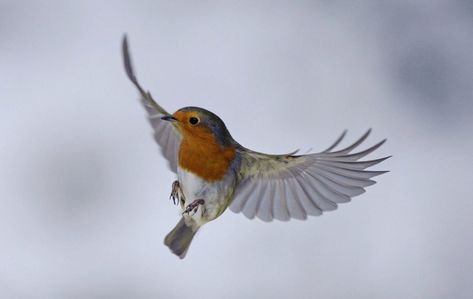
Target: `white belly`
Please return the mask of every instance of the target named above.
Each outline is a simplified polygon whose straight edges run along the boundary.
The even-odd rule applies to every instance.
[[[181,211],[183,211],[187,205],[198,199],[203,199],[205,203],[199,207],[196,213],[185,214],[184,217],[192,217],[197,223],[201,225],[216,218],[224,211],[233,195],[233,189],[235,182],[233,177],[227,174],[222,181],[211,183],[206,182],[201,178],[186,170],[178,167],[177,171],[181,189],[185,198],[185,204],[181,206]]]

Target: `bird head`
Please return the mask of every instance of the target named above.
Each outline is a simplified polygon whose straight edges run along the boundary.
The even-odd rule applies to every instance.
[[[181,133],[184,138],[196,139],[202,141],[209,140],[213,141],[222,146],[227,146],[235,143],[227,129],[223,121],[215,114],[205,109],[197,107],[185,107],[178,110],[171,115],[166,115],[162,117],[162,119],[173,123]]]

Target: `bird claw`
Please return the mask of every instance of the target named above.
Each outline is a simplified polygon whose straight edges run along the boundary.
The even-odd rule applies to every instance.
[[[206,202],[202,199],[196,199],[186,207],[184,211],[183,210],[182,215],[187,214],[191,216],[195,215],[197,211],[199,206],[204,204]],[[192,215],[190,214],[192,211]]]
[[[181,195],[181,191],[180,184],[178,180],[175,180],[172,185],[172,190],[169,199],[172,199],[174,205],[178,205]]]

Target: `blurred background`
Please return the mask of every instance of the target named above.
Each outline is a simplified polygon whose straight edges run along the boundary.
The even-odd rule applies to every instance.
[[[326,298],[473,298],[473,249],[472,153],[473,149],[473,2],[469,0],[365,1],[17,1],[0,1],[0,298]],[[121,60],[120,41],[126,31],[139,80],[169,112],[188,105],[202,106],[222,116],[236,141],[255,150],[279,154],[299,148],[322,151],[345,129],[350,129],[345,146],[372,127],[373,132],[365,147],[387,137],[388,142],[368,158],[395,155],[374,169],[391,171],[350,204],[341,205],[337,211],[303,221],[263,223],[229,211],[199,231],[185,260],[178,260],[163,244],[164,235],[179,221],[178,211],[168,199],[174,176],[160,154],[133,85],[126,79]]]

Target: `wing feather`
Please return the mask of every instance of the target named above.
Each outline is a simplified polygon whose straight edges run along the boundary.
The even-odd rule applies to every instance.
[[[267,181],[263,186],[264,187],[260,190],[263,192],[264,191],[266,192],[259,198],[258,199],[258,204],[257,209],[258,217],[262,220],[267,222],[272,220],[273,218],[272,208],[274,199],[275,190],[274,186],[270,186],[273,184],[272,183],[271,181]]]
[[[347,196],[349,197],[353,197],[361,194],[365,192],[365,191],[362,187],[350,185],[346,185],[335,182],[337,181],[332,180],[329,178],[322,175],[316,174],[317,179],[328,189],[338,193],[338,194],[342,194]]]
[[[247,200],[243,203],[242,210],[245,215],[246,216],[251,219],[253,219],[256,215],[258,211],[260,203],[261,203],[261,196],[264,191],[264,186],[265,188],[264,182],[256,181],[251,185],[255,185],[255,187],[254,192],[250,193]]]
[[[386,157],[372,160],[357,161],[379,148],[386,140],[379,142],[365,150],[354,153],[350,153],[367,139],[372,129],[370,129],[351,145],[340,150],[333,151],[347,134],[345,130],[330,147],[319,153],[300,155],[294,153],[283,155],[269,155],[252,151],[244,148],[239,149],[242,160],[240,167],[241,183],[237,185],[230,208],[233,212],[241,212],[250,219],[257,217],[264,221],[270,221],[274,219],[286,221],[292,218],[304,220],[309,215],[315,216],[320,215],[325,211],[337,210],[337,204],[349,202],[352,198],[365,192],[365,188],[376,183],[372,178],[388,171],[365,170],[368,168],[377,165],[390,157]]]
[[[324,182],[323,177],[307,172],[312,175],[313,179],[311,182],[315,189],[319,191],[323,198],[332,202],[337,203],[342,203],[350,201],[350,197],[342,193],[332,189],[325,183]]]
[[[366,179],[358,179],[349,177],[331,172],[321,168],[317,168],[316,172],[320,174],[322,176],[333,181],[342,185],[353,186],[351,185],[356,186],[365,187],[370,186],[376,183],[374,180]]]
[[[303,220],[307,218],[307,214],[303,207],[303,203],[306,199],[306,195],[304,189],[297,188],[298,182],[296,177],[291,169],[288,170],[292,177],[286,181],[286,199],[289,209],[290,215],[291,213],[292,218]]]
[[[347,130],[344,130],[342,133],[337,139],[330,147],[323,151],[322,152],[322,153],[326,153],[329,152],[337,146],[338,146],[338,144],[342,141],[345,136],[347,132]]]
[[[124,36],[122,44],[122,50],[125,70],[128,77],[138,90],[141,96],[141,101],[148,114],[148,118],[154,130],[154,136],[156,141],[160,146],[162,154],[168,161],[172,171],[177,172],[177,156],[181,138],[180,134],[173,124],[167,121],[162,120],[160,116],[169,115],[169,113],[158,104],[153,98],[150,92],[143,89],[137,79],[133,68],[126,36]]]
[[[323,212],[323,207],[319,206],[316,202],[316,199],[314,198],[314,192],[309,191],[311,187],[309,186],[305,186],[305,184],[301,183],[300,180],[302,180],[302,176],[295,178],[295,182],[296,184],[294,188],[303,192],[305,196],[301,197],[302,201],[303,207],[307,215],[311,215],[316,216],[321,215]],[[310,195],[311,192],[313,195]]]
[[[337,159],[340,161],[345,161],[347,162],[352,161],[356,161],[360,159],[374,151],[381,146],[386,142],[386,138],[371,147],[363,151],[351,154],[344,154],[346,155],[336,157],[335,159]],[[325,155],[323,154],[319,156],[325,159],[334,159],[332,155]],[[390,156],[386,157],[384,158],[386,159],[390,157]]]
[[[328,159],[319,159],[319,163],[329,166],[334,166],[347,169],[354,170],[363,170],[369,167],[376,165],[390,157],[385,157],[380,159],[365,161],[336,161]]]
[[[287,221],[291,218],[289,214],[288,208],[285,197],[285,184],[279,179],[273,181],[275,184],[273,205],[272,208],[272,215],[273,213],[275,219],[283,221]]]
[[[319,212],[315,214],[316,216],[321,215],[322,215],[324,211],[328,211],[337,209],[337,204],[331,200],[325,197],[324,196],[316,186],[314,186],[313,182],[311,177],[307,175],[304,175],[304,183],[300,183],[305,188],[312,194],[310,198],[318,208]]]
[[[351,145],[341,150],[332,152],[324,153],[324,154],[332,156],[340,155],[344,155],[349,153],[361,144],[369,135],[371,131],[371,129],[370,129],[356,141]]]

